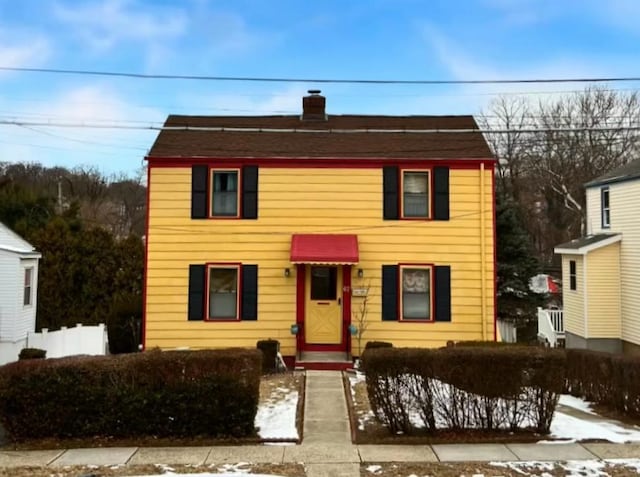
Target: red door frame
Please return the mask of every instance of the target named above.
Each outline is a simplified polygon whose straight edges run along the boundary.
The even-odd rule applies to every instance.
[[[305,338],[305,331],[306,275],[306,264],[296,264],[296,323],[298,326],[298,333],[296,337],[296,343],[297,351],[337,351],[350,352],[350,337],[349,328],[351,324],[351,265],[342,265],[343,280],[342,281],[342,339],[340,344],[323,345],[321,344],[307,344]]]

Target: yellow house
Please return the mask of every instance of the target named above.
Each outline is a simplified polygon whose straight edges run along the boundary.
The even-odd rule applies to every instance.
[[[326,115],[324,97],[314,90],[304,98],[301,116],[215,117],[169,116],[148,155],[148,212],[145,287],[144,346],[166,348],[255,347],[257,340],[278,339],[282,353],[288,360],[338,352],[359,356],[367,341],[389,341],[398,346],[442,346],[451,340],[495,340],[495,278],[494,159],[472,116],[378,116]]]
[[[563,300],[566,342],[567,347],[640,354],[640,222],[637,215],[640,202],[640,160],[636,160],[586,184],[586,203],[587,236],[556,246],[555,252],[562,255]]]

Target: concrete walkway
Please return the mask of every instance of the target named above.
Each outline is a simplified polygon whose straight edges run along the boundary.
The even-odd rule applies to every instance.
[[[0,451],[0,467],[39,466],[57,467],[75,465],[100,465],[104,466],[150,464],[184,465],[220,464],[245,462],[254,463],[305,463],[308,477],[360,477],[360,463],[412,462],[562,461],[569,460],[633,458],[640,456],[640,444],[478,444],[422,445],[352,445],[341,373],[330,371],[307,371],[305,413],[302,444],[286,446],[267,445],[159,448],[103,448],[33,451]]]

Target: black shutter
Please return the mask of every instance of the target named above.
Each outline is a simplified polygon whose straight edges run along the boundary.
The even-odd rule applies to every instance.
[[[206,269],[205,265],[189,265],[189,272],[188,320],[201,321],[205,319],[205,289],[205,273]]]
[[[208,195],[209,173],[208,165],[194,165],[192,168],[191,213],[191,218],[196,219],[202,219],[207,218],[207,206],[209,194]]]
[[[451,305],[450,266],[435,266],[435,321],[442,321],[451,322]]]
[[[241,320],[249,320],[253,321],[257,320],[257,314],[258,272],[258,265],[246,265],[242,264],[242,282],[241,291],[242,295],[241,302]]]
[[[245,166],[242,170],[242,218],[247,219],[257,219],[258,215],[258,166]]]
[[[438,166],[433,168],[433,172],[434,178],[433,182],[434,186],[433,196],[434,204],[434,220],[450,220],[449,203],[449,167]]]
[[[383,192],[384,196],[383,207],[383,216],[384,220],[397,220],[399,217],[399,211],[398,190],[399,184],[398,173],[399,175],[398,167],[394,166],[383,167]]]
[[[382,321],[398,321],[398,265],[382,265]]]

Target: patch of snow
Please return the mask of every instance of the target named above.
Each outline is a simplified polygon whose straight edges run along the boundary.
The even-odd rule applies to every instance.
[[[165,477],[283,477],[273,474],[253,474],[242,471],[243,472],[224,472],[220,473],[214,472],[206,472],[198,474],[174,474],[173,472],[169,472],[165,474],[156,474],[138,475],[133,477],[156,477],[160,476]]]
[[[296,414],[299,396],[297,390],[292,390],[284,388],[278,388],[273,390],[270,398],[264,403],[260,404],[255,419],[255,425],[258,429],[259,436],[265,439],[298,439],[299,435],[296,426]]]
[[[355,403],[355,386],[360,383],[364,383],[366,379],[364,373],[360,371],[356,371],[355,373],[349,374],[348,378],[349,380],[352,399]],[[370,409],[369,411],[357,411],[358,425],[358,430],[364,431],[367,423],[371,422],[376,419],[373,413]]]
[[[628,467],[633,469],[640,474],[640,459],[636,458],[627,459],[623,458],[616,458],[614,459],[604,459],[608,464],[617,465]]]
[[[369,472],[374,474],[380,472],[382,468],[380,465],[370,465],[365,469]]]
[[[589,402],[577,397],[566,394],[561,395],[559,400],[559,404],[569,407],[591,414],[596,415],[592,408],[592,403]]]
[[[636,429],[637,430],[624,428],[612,422],[602,421],[589,421],[570,416],[559,411],[556,411],[551,426],[551,437],[559,439],[583,440],[588,439],[605,439],[611,442],[616,443],[635,442],[640,441],[640,428]]]

